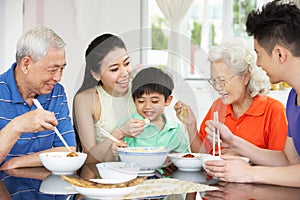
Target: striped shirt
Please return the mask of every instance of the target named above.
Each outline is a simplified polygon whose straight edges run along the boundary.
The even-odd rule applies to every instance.
[[[23,99],[17,87],[14,75],[14,70],[17,64],[13,64],[9,70],[0,76],[0,129],[6,126],[12,119],[25,113],[36,109],[36,106],[30,107],[27,102]],[[63,87],[61,84],[57,83],[53,89],[49,94],[41,95],[37,96],[38,101],[40,102],[44,109],[54,113],[58,122],[57,128],[70,146],[76,146],[75,134],[73,128],[71,120],[69,116],[69,110],[66,95]],[[30,154],[55,147],[64,146],[53,130],[47,130],[39,132],[27,132],[22,134],[13,147],[7,156],[1,164],[1,165],[10,158]]]
[[[7,175],[4,171],[0,171],[0,181],[2,181],[10,196],[12,200],[30,199],[51,200],[64,200],[68,199],[68,196],[74,196],[61,194],[62,195],[52,194],[47,194],[40,192],[40,188],[44,186],[44,189],[49,189],[50,183],[55,180],[55,176],[57,175],[50,175],[44,180],[43,181],[38,179],[31,178],[27,178],[11,176]],[[58,185],[52,187],[62,187],[58,181]],[[48,185],[47,183],[46,181],[48,181]],[[63,187],[62,190],[64,189]]]

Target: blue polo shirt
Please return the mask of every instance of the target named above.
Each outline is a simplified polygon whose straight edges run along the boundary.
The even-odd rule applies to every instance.
[[[18,90],[14,75],[14,70],[16,66],[15,62],[9,70],[0,76],[0,129],[6,126],[14,118],[30,111],[37,109],[34,105],[31,108],[24,100]],[[66,95],[63,87],[61,84],[57,83],[53,89],[49,94],[41,95],[37,96],[37,98],[45,110],[48,110],[54,113],[58,122],[57,128],[70,146],[76,146],[75,134],[73,128],[71,120],[69,116],[69,110]],[[23,133],[4,160],[0,165],[1,165],[7,160],[13,157],[21,156],[34,153],[54,147],[64,146],[53,130],[47,130],[35,133],[31,132]]]
[[[60,194],[62,195],[50,194],[45,194],[39,191],[42,180],[35,179],[31,178],[27,178],[17,177],[7,175],[4,171],[0,171],[0,179],[6,188],[8,193],[9,193],[12,200],[23,200],[21,199],[28,200],[62,200],[71,199],[69,200],[75,199],[73,195],[66,195]]]

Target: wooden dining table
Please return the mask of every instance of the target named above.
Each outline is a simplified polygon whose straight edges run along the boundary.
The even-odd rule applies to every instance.
[[[189,172],[180,171],[173,165],[169,166],[158,170],[156,170],[154,174],[146,178],[149,179],[158,179],[171,178],[191,182],[194,184],[203,184],[217,187],[217,190],[201,192],[196,192],[177,194],[164,195],[153,197],[134,198],[137,199],[174,199],[179,200],[183,199],[194,200],[204,199],[208,200],[212,199],[217,200],[247,200],[251,199],[260,200],[264,200],[268,199],[273,200],[295,200],[300,198],[300,188],[286,187],[262,184],[252,184],[230,183],[218,181],[216,178],[210,176],[203,171]],[[32,168],[28,168],[12,169],[4,171],[0,171],[0,200],[13,199],[24,199],[33,200],[37,199],[46,200],[58,200],[62,199],[66,200],[77,199],[83,200],[88,198],[80,194],[73,194],[75,193],[71,186],[66,189],[64,187],[67,183],[60,179],[58,175],[54,175],[43,167],[36,167]],[[87,179],[101,178],[96,168],[95,164],[86,164],[73,176],[81,177]]]

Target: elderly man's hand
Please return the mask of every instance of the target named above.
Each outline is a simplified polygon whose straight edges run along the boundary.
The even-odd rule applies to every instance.
[[[56,125],[57,127],[58,122],[53,112],[52,112],[45,110],[40,109],[36,109],[36,110],[31,111],[19,116],[12,120],[12,122],[14,125],[15,130],[20,133],[33,132],[39,132],[45,130],[53,130]]]

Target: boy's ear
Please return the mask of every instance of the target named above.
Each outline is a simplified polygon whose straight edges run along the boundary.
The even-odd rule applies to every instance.
[[[169,106],[173,98],[173,96],[171,95],[166,99],[165,104],[165,106]]]

